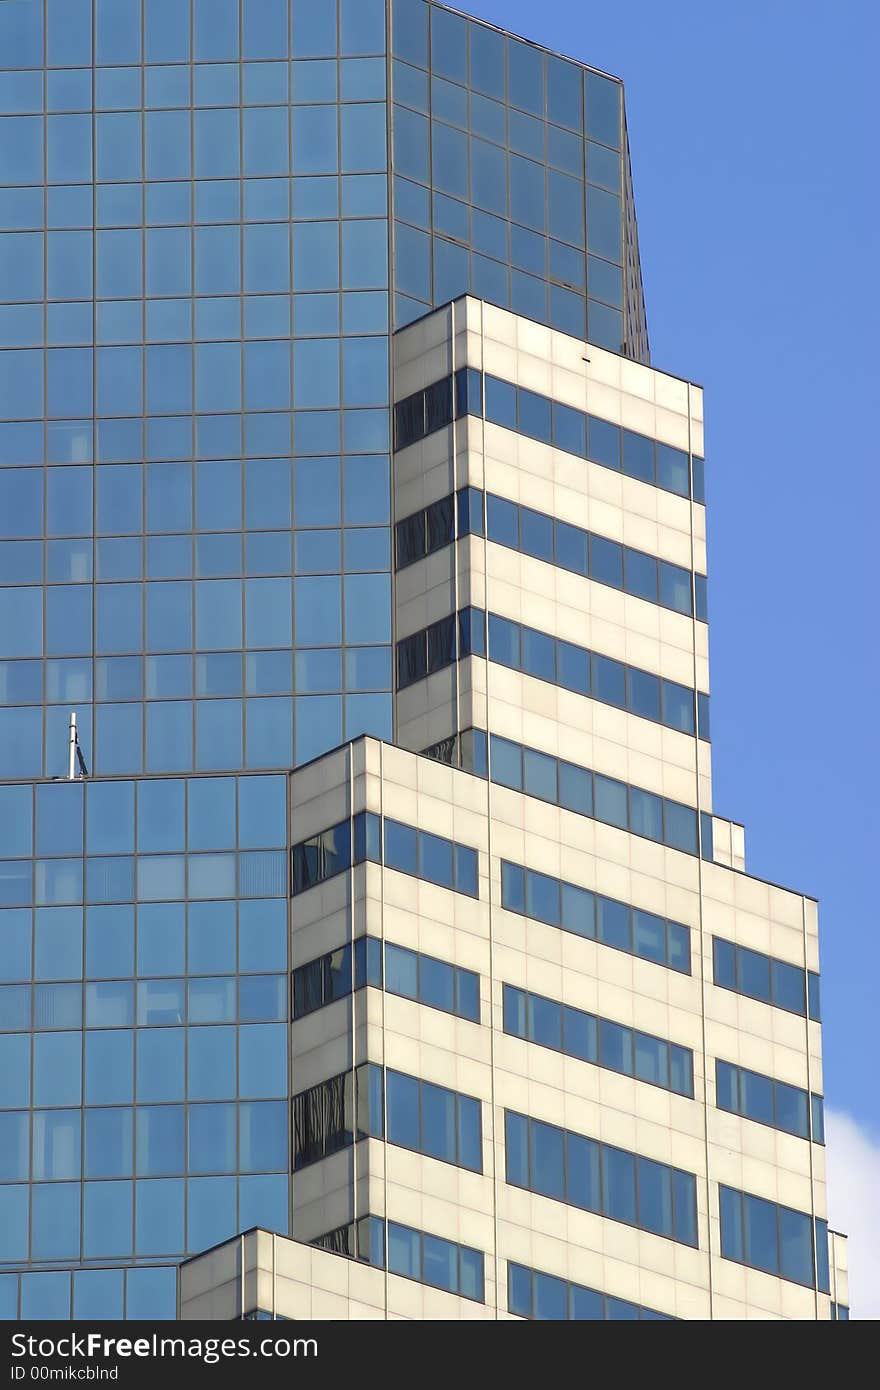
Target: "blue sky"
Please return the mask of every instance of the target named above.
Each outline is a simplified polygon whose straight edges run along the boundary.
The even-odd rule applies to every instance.
[[[713,749],[716,811],[746,823],[748,871],[820,897],[826,1096],[880,1143],[876,994],[880,968],[877,872],[880,865],[880,644],[878,384],[877,151],[880,112],[874,70],[880,43],[880,7],[867,0],[832,6],[812,0],[738,0],[734,6],[707,5],[704,0],[635,0],[601,6],[564,0],[465,0],[461,8],[624,78],[653,363],[706,386]]]

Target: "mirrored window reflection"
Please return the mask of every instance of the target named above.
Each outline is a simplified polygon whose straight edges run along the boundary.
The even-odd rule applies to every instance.
[[[741,1191],[722,1186],[719,1190],[722,1257],[827,1293],[829,1289],[827,1223],[818,1220],[814,1222],[809,1215]]]
[[[621,1298],[613,1298],[594,1289],[588,1289],[553,1275],[545,1275],[536,1269],[529,1269],[508,1261],[507,1266],[507,1309],[522,1318],[552,1319],[556,1322],[568,1319],[580,1322],[601,1322],[605,1320],[644,1320],[648,1322],[672,1320],[671,1315],[645,1308]]]
[[[689,1049],[620,1025],[506,984],[503,989],[504,1032],[689,1096],[693,1096],[693,1055]],[[505,863],[502,867],[502,879],[509,878],[511,867]]]
[[[694,1247],[697,1247],[696,1178],[692,1174],[507,1110],[505,1114],[507,1182]]]
[[[458,293],[467,291],[615,351],[647,352],[640,280],[633,271],[624,314],[622,272],[624,261],[635,264],[631,182],[622,121],[621,84],[441,9],[425,10],[400,2],[393,14],[394,167],[398,176],[395,235],[397,262],[404,269],[397,283],[396,320],[399,327]],[[432,187],[445,204],[435,211],[433,228],[427,212]],[[597,268],[585,277],[586,248]],[[486,217],[498,223],[495,236],[487,235]]]

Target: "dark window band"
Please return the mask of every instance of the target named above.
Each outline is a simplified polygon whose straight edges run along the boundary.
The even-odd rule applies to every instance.
[[[813,972],[717,937],[713,937],[713,980],[718,986],[819,1022],[821,1018],[819,975]]]
[[[502,882],[502,906],[506,909],[626,952],[684,974],[690,974],[690,932],[686,926],[575,885],[502,860],[501,866]]]
[[[510,1184],[696,1248],[698,1244],[695,1176],[691,1173],[509,1110],[505,1112],[506,1181]]]
[[[824,1108],[822,1096],[716,1058],[716,1105],[720,1109],[814,1142],[824,1144]]]
[[[695,602],[697,620],[708,621],[706,576],[684,568],[492,494],[486,494],[486,520],[484,525],[484,494],[468,486],[437,501],[398,522],[395,528],[396,567],[399,571],[470,534],[482,536],[498,544],[686,616],[693,616]]]
[[[479,897],[478,856],[477,850],[387,818],[363,812],[291,847],[291,895],[295,896],[324,881],[369,860],[473,897]]]
[[[512,1262],[508,1262],[508,1311],[522,1317],[535,1320],[675,1320],[672,1316],[645,1307]]]
[[[703,504],[705,500],[704,460],[678,449],[472,368],[462,368],[452,377],[443,378],[394,405],[394,449],[404,449],[466,415],[482,416],[488,421],[649,484]]]
[[[489,749],[491,745],[491,781],[686,853],[713,860],[712,815],[671,800],[492,734],[490,742],[484,730],[469,729],[425,749],[424,755],[485,778],[489,775]]]
[[[493,662],[691,736],[709,740],[710,698],[707,694],[608,657],[481,609],[470,607],[436,622],[427,628],[401,639],[396,645],[398,690],[403,690],[467,656],[484,656]]]
[[[482,1144],[482,1106],[479,1099],[369,1062],[319,1083],[292,1098],[294,1172],[367,1138],[376,1138],[481,1174],[483,1167]]]
[[[503,987],[503,1024],[505,1033],[669,1090],[693,1099],[693,1054],[690,1049],[547,998],[505,983]]]
[[[719,1197],[722,1257],[787,1280],[828,1293],[830,1289],[827,1223],[810,1215],[726,1186],[719,1186]]]
[[[480,1251],[392,1221],[385,1222],[382,1217],[368,1216],[326,1233],[310,1242],[316,1247],[370,1264],[377,1268],[387,1268],[389,1272],[479,1302],[484,1302],[484,1254]]]
[[[480,1022],[480,979],[476,973],[386,941],[384,972],[382,942],[375,937],[365,936],[343,946],[293,970],[293,1018],[298,1019],[349,995],[354,990],[373,986],[475,1022]]]

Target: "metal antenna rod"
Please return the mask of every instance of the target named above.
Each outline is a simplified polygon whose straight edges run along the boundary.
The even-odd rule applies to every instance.
[[[78,743],[77,728],[77,716],[75,710],[70,713],[69,734],[69,750],[68,773],[68,780],[76,780],[77,772],[77,747]]]

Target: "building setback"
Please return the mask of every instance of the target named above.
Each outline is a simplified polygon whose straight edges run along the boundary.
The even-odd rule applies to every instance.
[[[816,1318],[847,1316],[845,1238],[827,1233],[816,902],[746,875],[743,827],[714,814],[711,781],[702,391],[650,366],[622,90],[619,81],[426,0],[10,0],[0,8],[0,1016],[0,1315],[7,1317]]]

